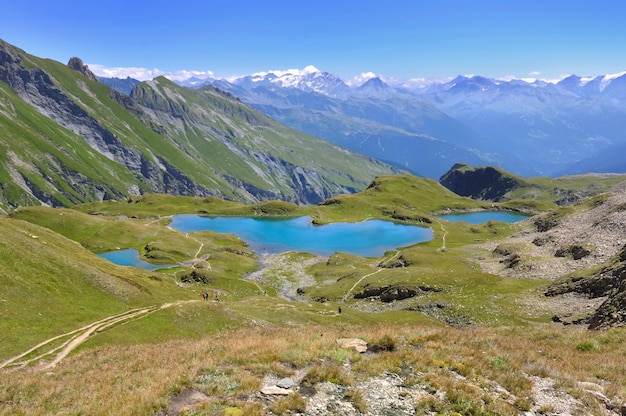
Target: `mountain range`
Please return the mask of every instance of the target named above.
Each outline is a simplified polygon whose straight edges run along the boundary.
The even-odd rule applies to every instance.
[[[409,84],[387,83],[377,76],[359,85],[349,85],[332,74],[308,67],[300,71],[277,71],[245,76],[234,79],[205,81],[223,90],[228,91],[275,119],[291,127],[325,139],[334,143],[396,165],[422,176],[438,178],[458,161],[476,165],[494,165],[523,176],[556,176],[589,172],[626,172],[626,163],[620,156],[626,142],[626,73],[585,78],[573,75],[558,82],[512,80],[506,81],[477,76],[461,76],[449,81],[416,86]]]
[[[176,195],[216,196],[246,202],[279,199],[301,204],[317,203],[333,195],[364,189],[376,175],[399,172],[388,165],[286,127],[248,106],[232,95],[209,85],[196,89],[182,87],[162,77],[141,84],[128,79],[118,84],[128,93],[122,93],[101,83],[80,59],[72,58],[67,65],[51,60],[39,58],[0,40],[0,212],[7,212],[18,206],[37,204],[66,207],[81,202],[125,198],[146,193],[166,193]]]

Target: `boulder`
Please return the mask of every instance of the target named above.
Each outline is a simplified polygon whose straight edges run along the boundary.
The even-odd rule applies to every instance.
[[[265,395],[288,395],[291,393],[290,390],[276,386],[266,386],[261,389],[261,393]]]
[[[352,349],[360,353],[363,353],[367,351],[367,342],[357,338],[340,338],[336,340],[339,347],[347,349]]]

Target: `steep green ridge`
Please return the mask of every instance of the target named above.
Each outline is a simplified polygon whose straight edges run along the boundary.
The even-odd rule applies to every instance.
[[[554,178],[541,177],[525,178],[518,176],[497,167],[487,166],[473,167],[463,163],[456,163],[449,171],[440,178],[440,183],[444,186],[457,194],[479,200],[499,202],[518,200],[531,200],[547,202],[552,202],[558,205],[567,205],[590,196],[595,195],[626,179],[626,175],[582,175]]]
[[[283,199],[301,204],[318,202],[332,195],[364,189],[376,175],[394,172],[388,165],[344,150],[321,140],[284,127],[245,105],[230,95],[211,88],[196,91],[180,87],[162,77],[135,87],[130,97],[95,81],[79,59],[72,59],[74,69],[57,62],[32,56],[0,40],[0,180],[0,212],[7,212],[18,206],[42,203],[53,206],[68,206],[81,202],[114,199],[151,192],[203,196],[216,195],[236,200],[251,202],[268,199]]]

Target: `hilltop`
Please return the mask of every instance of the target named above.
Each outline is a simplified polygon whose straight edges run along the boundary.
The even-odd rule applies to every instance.
[[[526,201],[531,200],[555,204],[559,206],[565,206],[602,192],[626,179],[626,175],[596,174],[590,174],[561,177],[557,178],[537,177],[524,178],[497,167],[491,166],[485,166],[473,167],[464,163],[457,163],[438,180],[442,185],[459,195],[478,200],[500,202],[518,200]]]

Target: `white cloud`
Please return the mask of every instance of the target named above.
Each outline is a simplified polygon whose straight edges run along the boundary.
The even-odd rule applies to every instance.
[[[364,83],[370,79],[377,77],[378,76],[374,73],[370,71],[371,72],[364,72],[350,79],[345,81],[346,83],[347,84],[351,86],[356,85],[360,85]]]
[[[174,81],[183,81],[194,77],[199,79],[214,78],[215,74],[211,71],[193,71],[189,70],[169,71],[164,71],[156,68],[152,69],[136,67],[107,67],[97,64],[88,64],[90,70],[96,74],[97,76],[111,78],[123,78],[130,77],[141,81],[150,80],[159,76],[164,76]]]
[[[309,65],[302,69],[273,70],[253,73],[251,76],[254,77],[264,77],[269,74],[273,74],[278,77],[282,77],[288,75],[300,76],[305,75],[311,74],[320,71],[314,65]]]

